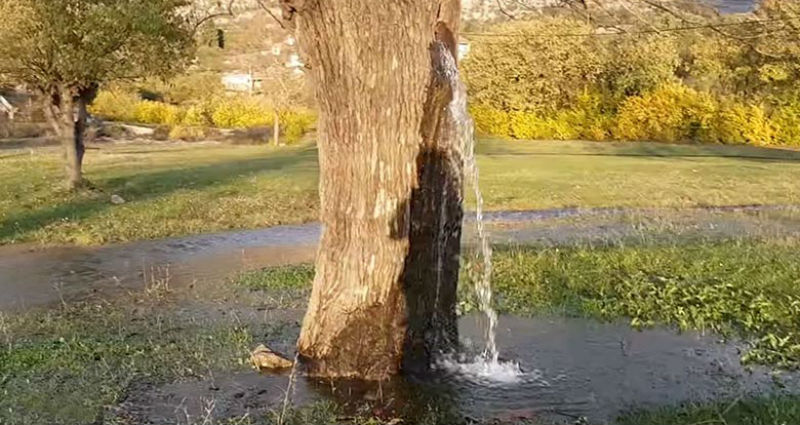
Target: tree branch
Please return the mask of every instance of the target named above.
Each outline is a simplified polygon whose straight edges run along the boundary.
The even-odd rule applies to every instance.
[[[192,34],[196,34],[200,27],[207,22],[211,21],[218,18],[228,16],[234,16],[233,7],[236,0],[229,0],[229,1],[225,10],[221,12],[216,13],[212,13],[199,19],[199,20],[194,23]]]
[[[285,30],[287,29],[285,25],[284,24],[283,20],[278,17],[270,10],[269,6],[265,4],[264,0],[256,0],[261,9],[265,11],[271,18],[277,22],[280,27]]]

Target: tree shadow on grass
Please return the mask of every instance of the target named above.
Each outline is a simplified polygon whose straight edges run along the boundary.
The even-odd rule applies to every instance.
[[[78,221],[88,218],[112,207],[108,197],[113,193],[137,202],[158,198],[183,189],[196,190],[222,185],[243,177],[266,171],[281,171],[310,169],[316,166],[316,148],[310,148],[299,151],[292,151],[263,157],[176,168],[151,172],[142,171],[124,176],[98,180],[93,182],[102,196],[98,194],[76,194],[70,201],[9,216],[0,223],[0,244],[9,243],[22,238],[33,232],[63,220]]]

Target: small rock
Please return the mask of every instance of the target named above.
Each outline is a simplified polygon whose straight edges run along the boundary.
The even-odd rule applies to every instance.
[[[126,203],[126,200],[120,196],[115,194],[111,196],[111,203],[115,205],[121,205]]]
[[[293,364],[291,361],[281,356],[262,344],[257,347],[251,354],[250,362],[256,369],[265,370],[274,370],[291,368]]]

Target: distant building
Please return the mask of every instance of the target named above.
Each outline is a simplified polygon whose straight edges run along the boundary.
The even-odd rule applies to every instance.
[[[231,73],[222,75],[222,83],[226,90],[230,91],[254,93],[261,90],[262,86],[262,79],[256,77],[251,73]]]
[[[0,95],[0,114],[5,115],[9,120],[13,120],[17,111],[15,107],[4,97]]]
[[[465,58],[466,58],[470,51],[470,43],[467,41],[463,41],[459,43],[458,48],[458,59],[461,60]]]

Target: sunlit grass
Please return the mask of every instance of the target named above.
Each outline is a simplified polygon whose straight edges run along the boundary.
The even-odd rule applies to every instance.
[[[85,171],[96,190],[68,194],[61,187],[62,164],[59,149],[0,152],[0,244],[31,242],[48,244],[71,243],[87,245],[316,221],[318,214],[318,174],[316,150],[311,144],[279,149],[269,147],[196,144],[131,144],[125,145],[104,145],[87,153]],[[800,199],[800,152],[749,147],[561,142],[485,141],[479,144],[482,185],[488,210],[509,210],[611,206],[642,207],[679,207],[703,205],[794,204]],[[111,205],[110,198],[114,193],[128,201],[122,205]]]

